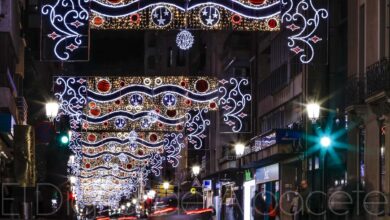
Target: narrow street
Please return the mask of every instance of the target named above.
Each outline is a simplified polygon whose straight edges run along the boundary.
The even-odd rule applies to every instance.
[[[9,220],[187,220],[389,220],[390,167],[390,0],[0,0],[0,170],[1,192],[0,219]]]

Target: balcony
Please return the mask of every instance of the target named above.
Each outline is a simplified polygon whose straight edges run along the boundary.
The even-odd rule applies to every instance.
[[[364,104],[365,92],[365,79],[362,79],[358,77],[351,77],[347,79],[347,84],[345,88],[345,101],[346,107],[356,105]]]
[[[368,67],[366,72],[367,84],[366,98],[372,97],[376,95],[378,95],[382,92],[386,93],[390,91],[390,59],[387,58]]]

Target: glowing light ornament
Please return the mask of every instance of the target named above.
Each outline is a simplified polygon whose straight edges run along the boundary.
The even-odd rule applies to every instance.
[[[324,20],[328,18],[328,11],[324,8],[316,8],[311,0],[302,0],[298,1],[294,0],[282,0],[282,4],[287,10],[283,13],[282,17],[282,21],[286,23],[286,28],[292,32],[288,37],[288,46],[292,52],[299,56],[301,62],[305,64],[310,63],[314,59],[315,53],[314,46],[323,39],[315,34],[319,31],[318,30],[322,19]]]
[[[176,43],[178,47],[182,50],[187,50],[191,48],[194,42],[194,37],[190,32],[186,30],[182,30],[177,36],[176,39]]]

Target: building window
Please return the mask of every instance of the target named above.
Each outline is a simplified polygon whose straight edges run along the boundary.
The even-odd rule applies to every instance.
[[[380,154],[380,190],[382,193],[385,187],[385,172],[386,174],[385,165],[385,159],[386,161],[385,154],[385,133],[386,127],[384,123],[384,121],[380,121],[380,132],[379,136]]]
[[[178,50],[177,53],[177,60],[176,65],[179,66],[185,66],[186,62],[186,55],[185,51],[181,50]]]
[[[173,65],[173,51],[172,47],[169,47],[168,50],[168,54],[167,67],[172,67]]]
[[[147,60],[148,64],[148,69],[153,70],[156,68],[156,60],[154,56],[149,56]]]
[[[365,174],[365,162],[364,158],[366,141],[365,138],[365,132],[366,132],[364,127],[360,127],[358,136],[359,135],[358,139],[359,143],[358,142],[359,150],[359,175],[360,181],[363,186],[365,185],[365,178],[364,180]]]

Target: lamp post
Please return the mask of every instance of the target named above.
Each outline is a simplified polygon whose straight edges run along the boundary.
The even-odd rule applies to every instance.
[[[329,136],[325,135],[321,137],[320,136],[319,142],[322,150],[323,149],[324,151],[322,161],[322,183],[323,191],[326,195],[327,193],[327,178],[326,165],[328,150],[329,147],[331,147],[332,141],[332,140]],[[324,196],[323,205],[325,213],[324,214],[324,219],[327,219],[326,214],[326,210],[327,200]]]
[[[245,145],[241,143],[236,143],[234,146],[235,153],[238,160],[238,172],[241,172],[241,158],[244,154],[245,150]],[[239,175],[238,187],[239,189],[239,198],[238,202],[241,208],[242,195],[241,190],[243,179],[242,175]],[[241,218],[241,214],[239,218],[240,220]]]
[[[48,119],[52,122],[57,115],[58,115],[59,107],[59,106],[57,102],[49,102],[45,104],[46,111],[46,115]]]

